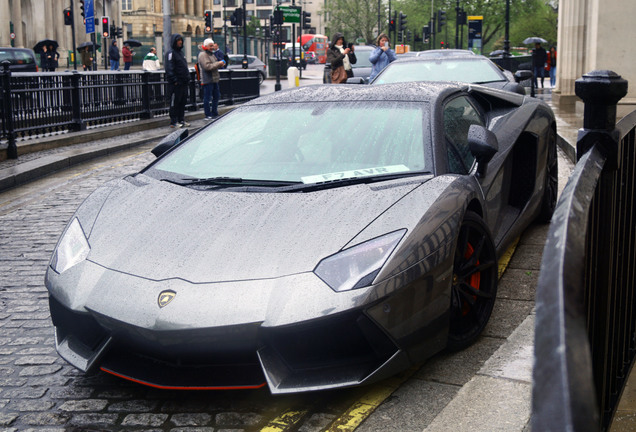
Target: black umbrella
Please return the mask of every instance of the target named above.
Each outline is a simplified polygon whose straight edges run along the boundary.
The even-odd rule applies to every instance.
[[[38,42],[37,42],[33,49],[34,52],[38,52],[42,51],[42,47],[45,46],[48,48],[52,44],[55,50],[57,49],[59,45],[57,41],[55,40],[49,39],[45,39]]]
[[[88,47],[92,49],[93,43],[93,42],[88,41],[79,45],[76,49],[79,51],[80,51],[83,49]],[[100,44],[96,43],[95,44],[96,49],[98,49],[102,46]]]
[[[124,40],[124,45],[128,45],[132,47],[138,47],[142,46],[142,43],[140,41],[133,39],[129,39],[125,41]]]
[[[493,57],[496,56],[502,56],[505,52],[505,50],[497,50],[490,52],[489,56]]]
[[[525,44],[542,43],[546,43],[548,42],[544,39],[540,37],[529,37],[525,39],[524,39],[523,43]]]

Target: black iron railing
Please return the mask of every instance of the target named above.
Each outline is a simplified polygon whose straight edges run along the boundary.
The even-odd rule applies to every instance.
[[[0,94],[0,116],[2,120],[0,135],[0,140],[7,141],[7,158],[17,158],[17,142],[23,139],[47,135],[65,131],[75,131],[117,123],[168,115],[169,103],[166,97],[165,72],[129,71],[30,73],[10,73],[6,66],[0,70],[0,83],[2,87]],[[260,95],[258,71],[249,69],[220,70],[221,105],[229,105],[253,99]],[[196,111],[202,107],[200,86],[192,70],[188,103],[186,107],[187,111]]]
[[[636,185],[636,156],[635,152],[636,110],[616,124],[616,104],[627,92],[627,82],[611,71],[594,71],[576,81],[576,93],[585,103],[584,128],[580,130],[577,145],[577,164],[562,194],[553,217],[543,257],[536,299],[535,360],[533,387],[532,429],[539,431],[603,431],[608,430],[634,361],[636,352]]]

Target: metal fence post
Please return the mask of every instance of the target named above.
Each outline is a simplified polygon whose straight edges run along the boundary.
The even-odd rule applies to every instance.
[[[18,155],[14,129],[13,126],[13,118],[11,94],[11,73],[9,69],[10,62],[7,59],[2,62],[2,81],[3,103],[2,111],[3,113],[3,125],[8,139],[7,158],[12,159],[17,159]]]
[[[585,104],[584,111],[584,127],[578,132],[577,147],[577,160],[590,149],[593,145],[598,144],[600,149],[607,158],[606,169],[618,169],[617,153],[618,133],[615,129],[616,121],[616,103],[627,94],[628,83],[613,71],[603,70],[596,70],[585,74],[575,82],[575,94],[582,99]]]
[[[86,129],[86,124],[82,121],[82,116],[80,92],[80,73],[77,71],[73,71],[71,78],[71,95],[72,117],[73,130],[78,131]]]
[[[150,93],[151,95],[150,86],[150,77],[151,73],[148,71],[144,71],[142,78],[142,101],[143,111],[141,115],[141,119],[147,119],[152,118],[151,106],[150,101]]]
[[[195,72],[190,72],[189,91],[190,100],[190,104],[189,111],[198,111],[197,96],[197,86],[198,82]]]
[[[594,380],[602,429],[606,430],[617,403],[621,380],[625,375],[623,370],[621,350],[621,335],[620,308],[629,306],[622,304],[628,287],[621,282],[620,271],[624,267],[625,241],[631,221],[626,226],[624,204],[622,198],[620,133],[616,126],[616,103],[627,94],[627,81],[612,71],[598,70],[586,74],[575,82],[575,92],[585,103],[583,128],[578,132],[577,155],[579,159],[593,148],[598,149],[605,159],[590,209],[591,222],[586,233],[584,292],[587,330],[591,349]]]

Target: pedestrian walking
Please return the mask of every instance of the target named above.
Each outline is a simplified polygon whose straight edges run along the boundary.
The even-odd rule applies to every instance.
[[[335,84],[345,83],[348,78],[353,76],[351,64],[355,64],[357,60],[354,51],[353,44],[351,44],[346,48],[344,47],[345,43],[344,35],[341,33],[335,33],[332,38],[332,41],[327,52],[327,62],[329,62],[331,67],[331,82]]]
[[[85,71],[91,71],[93,66],[93,62],[92,51],[89,47],[85,47],[85,48],[81,50],[80,54],[84,72]]]
[[[159,59],[156,54],[156,47],[151,47],[149,51],[146,55],[143,60],[142,66],[143,70],[148,71],[155,71],[161,68]]]
[[[220,76],[218,70],[226,65],[223,59],[219,60],[215,52],[215,46],[218,50],[218,47],[212,39],[208,38],[203,43],[202,50],[198,56],[198,62],[200,73],[203,92],[203,104],[206,121],[218,116],[218,105],[220,97],[220,88],[219,84]]]
[[[550,83],[551,87],[555,87],[556,81],[557,56],[556,46],[551,46],[547,54],[547,62],[549,70]]]
[[[54,72],[58,66],[59,57],[60,57],[59,53],[55,49],[54,45],[49,45],[48,54],[49,52],[49,61],[48,68],[49,66],[49,71]]]
[[[534,77],[533,76],[535,88],[538,88],[537,78],[541,77],[541,88],[544,88],[544,75],[547,58],[547,54],[544,48],[543,48],[539,42],[535,43],[535,48],[532,53],[532,57]]]
[[[190,75],[187,61],[183,53],[183,37],[179,34],[173,34],[171,38],[171,48],[166,54],[164,64],[167,83],[167,96],[170,102],[170,108],[169,112],[171,121],[170,128],[177,128],[191,126],[184,120],[185,110],[188,94],[188,87],[190,79]]]
[[[130,70],[131,65],[132,66],[134,51],[131,50],[128,44],[124,44],[124,46],[122,49],[122,53],[124,64],[124,70]]]
[[[49,66],[51,55],[48,51],[48,49],[46,45],[42,45],[42,50],[40,53],[40,68],[42,72],[46,72],[49,70]]]
[[[376,76],[390,63],[397,59],[395,51],[390,47],[389,37],[383,33],[376,38],[376,47],[370,55],[369,60],[372,65],[372,70],[368,80],[370,81]]]
[[[110,48],[108,53],[110,60],[110,69],[111,71],[115,70],[119,70],[119,65],[120,55],[119,50],[117,46],[117,41],[113,40]]]

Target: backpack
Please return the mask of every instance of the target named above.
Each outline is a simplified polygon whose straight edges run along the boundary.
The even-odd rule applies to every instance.
[[[194,66],[196,74],[196,78],[199,82],[201,81],[200,72],[200,68],[198,62],[194,64]]]

